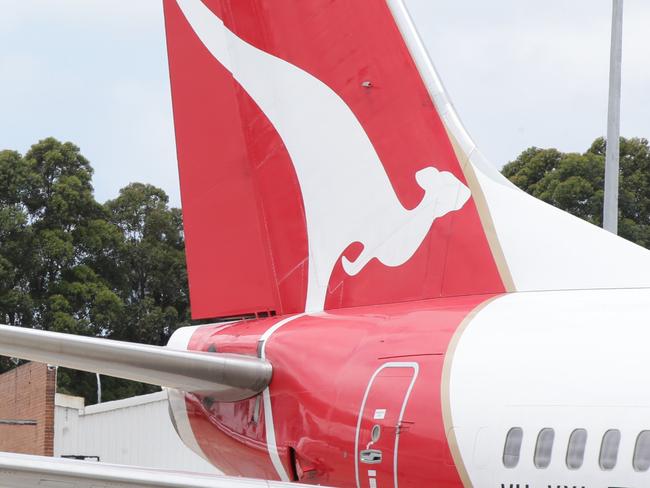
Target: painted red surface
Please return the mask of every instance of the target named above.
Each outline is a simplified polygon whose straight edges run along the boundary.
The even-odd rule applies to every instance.
[[[187,405],[193,433],[206,456],[226,473],[269,479],[279,479],[269,453],[268,434],[273,427],[280,461],[289,478],[315,484],[356,487],[355,462],[375,423],[381,423],[382,437],[379,444],[388,457],[399,454],[396,473],[390,458],[376,469],[380,486],[388,486],[396,474],[401,486],[462,487],[448,447],[441,412],[441,382],[443,362],[450,339],[461,321],[481,302],[504,290],[472,197],[462,209],[437,219],[413,257],[400,267],[386,267],[374,259],[354,278],[344,272],[339,261],[330,277],[324,312],[294,319],[269,336],[265,350],[274,372],[270,392],[272,425],[266,423],[262,396],[236,403],[218,403],[207,397],[187,394]],[[290,156],[276,130],[261,110],[200,42],[174,1],[164,0],[193,317],[212,317],[273,310],[279,317],[200,328],[190,341],[190,349],[257,355],[261,336],[287,314],[304,311],[308,265],[308,246],[303,197]],[[205,4],[242,40],[303,70],[322,81],[346,103],[365,129],[403,206],[409,210],[419,204],[424,192],[415,179],[416,171],[431,165],[466,182],[444,128],[384,0],[350,1],[204,0]],[[360,417],[364,395],[374,373],[388,363],[417,363],[417,375],[399,426],[396,422],[414,372],[400,366],[377,374]],[[342,253],[352,260],[361,250],[361,243],[353,243]],[[367,486],[369,465],[360,465],[361,486]],[[388,409],[385,419],[373,419],[376,408]],[[355,447],[358,424],[360,448]]]
[[[293,166],[280,137],[261,110],[198,40],[174,0],[165,0],[170,65],[193,316],[197,318],[273,310],[280,314],[304,311],[308,260],[308,243],[302,197]],[[203,1],[241,39],[304,70],[324,82],[343,99],[362,124],[378,154],[400,201],[407,208],[415,208],[424,194],[415,180],[415,172],[430,165],[453,174],[461,181],[465,179],[444,128],[384,0],[350,1],[310,0],[279,2],[272,0],[207,0]],[[330,278],[326,309],[416,300],[446,296],[503,292],[503,287],[472,198],[462,209],[436,220],[427,236],[412,258],[400,267],[386,267],[374,259],[355,277],[348,276],[338,263]],[[343,252],[350,258],[360,251],[358,242]],[[370,89],[361,85],[369,80]]]
[[[355,486],[355,445],[356,429],[364,394],[373,374],[384,364],[398,362],[418,363],[419,371],[404,412],[399,443],[398,477],[400,487],[433,486],[447,488],[462,486],[448,448],[441,412],[441,379],[444,356],[454,331],[471,310],[490,297],[485,295],[440,299],[333,311],[316,315],[300,317],[279,328],[267,341],[266,353],[275,370],[270,389],[274,428],[279,452],[287,473],[303,482],[339,486]],[[261,404],[258,423],[253,421],[255,399],[234,403],[213,403],[188,394],[188,406],[192,428],[199,444],[211,461],[227,473],[278,480],[267,449],[264,409]],[[220,326],[206,326],[197,330],[190,343],[190,349],[256,354],[260,336],[281,319],[274,318]],[[378,422],[382,424],[384,449],[390,450],[394,445],[396,406],[401,406],[407,381],[390,379],[390,374],[382,373],[371,390],[361,422],[361,437],[367,436],[366,430]],[[392,479],[392,458],[381,467],[380,477]],[[388,408],[385,421],[376,421],[372,418],[375,408]],[[367,480],[367,470],[374,467],[361,464],[361,472]],[[392,372],[405,372],[402,367]]]
[[[306,289],[307,242],[303,207],[296,175],[283,143],[265,116],[225,69],[214,59],[196,36],[175,2],[164,2],[173,95],[173,104],[186,245],[187,262],[193,318],[236,315],[249,312],[297,310],[303,308]]]

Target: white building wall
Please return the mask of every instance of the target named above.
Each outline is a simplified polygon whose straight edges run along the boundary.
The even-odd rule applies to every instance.
[[[186,447],[181,441],[175,431],[168,413],[167,393],[163,391],[157,393],[85,407],[81,398],[56,394],[55,414],[54,456],[80,455],[85,456],[99,456],[100,462],[215,474],[219,471]]]

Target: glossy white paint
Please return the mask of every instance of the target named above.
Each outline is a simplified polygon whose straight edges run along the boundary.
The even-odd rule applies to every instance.
[[[289,481],[290,479],[281,460],[277,445],[270,392],[270,385],[262,393],[264,415],[266,430],[266,442],[270,458],[280,480],[285,481]],[[279,329],[288,323],[305,315],[303,312],[302,314],[294,315],[281,320],[265,331],[260,338],[259,345],[260,358],[266,359],[266,345],[269,338]]]
[[[386,0],[438,112],[446,127],[464,154],[476,177],[487,204],[487,209],[495,228],[495,238],[501,248],[516,291],[529,291],[610,288],[650,287],[650,252],[644,249],[532,197],[517,188],[499,173],[494,165],[485,160],[462,123],[420,38],[402,0]]]
[[[470,197],[470,190],[453,175],[430,166],[416,172],[416,182],[426,191],[421,201],[413,210],[406,210],[397,198],[385,169],[363,127],[346,103],[330,88],[312,75],[285,61],[262,51],[238,38],[200,0],[178,0],[178,4],[199,38],[216,59],[230,72],[266,115],[281,137],[293,162],[302,193],[309,243],[309,260],[306,311],[318,311],[323,309],[331,273],[342,252],[352,243],[359,242],[364,246],[362,253],[354,262],[343,259],[344,270],[351,275],[359,273],[374,257],[387,266],[400,266],[409,260],[423,241],[435,219],[462,207]],[[331,188],[336,188],[336,196],[331,193]]]
[[[517,291],[645,287],[650,286],[650,252],[646,249],[627,241],[532,197],[520,190],[500,184],[477,170],[476,174],[484,194],[509,268]]]
[[[450,375],[450,399],[452,423],[462,458],[474,487],[485,487],[515,484],[522,486],[587,486],[593,488],[650,486],[650,472],[636,473],[632,467],[634,444],[639,433],[650,428],[650,389],[646,383],[650,366],[650,290],[629,289],[526,293],[509,294],[496,299],[480,310],[461,335],[453,359]],[[608,429],[620,429],[622,437],[617,466],[611,471],[601,471],[598,461],[601,438]],[[576,470],[567,469],[565,458],[569,435],[576,428],[586,428],[588,436],[584,465]],[[538,431],[547,427],[555,429],[555,439],[551,463],[547,469],[537,469],[532,461]],[[520,461],[515,469],[503,467],[502,457],[506,434],[511,427],[522,427],[524,435]]]
[[[207,461],[207,457],[199,445],[193,432],[188,416],[184,392],[176,389],[167,389],[168,398],[170,407],[169,414],[172,418],[177,432],[184,444],[192,451]],[[180,350],[187,350],[190,340],[192,336],[200,326],[192,326],[179,328],[173,333],[168,342],[168,347]]]

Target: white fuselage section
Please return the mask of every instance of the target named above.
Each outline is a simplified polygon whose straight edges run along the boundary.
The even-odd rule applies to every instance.
[[[455,439],[469,478],[474,487],[582,487],[597,488],[650,486],[650,471],[638,471],[633,464],[636,443],[640,433],[650,429],[650,390],[647,381],[650,370],[650,290],[644,289],[520,293],[501,296],[484,306],[459,334],[449,373],[449,399],[452,425],[450,440]],[[587,434],[582,466],[571,469],[566,462],[570,435],[577,429],[584,429]],[[520,428],[523,434],[516,467],[504,466],[504,449],[507,433],[514,428]],[[548,467],[537,467],[535,458],[538,436],[542,429],[554,429]],[[621,433],[618,448],[612,442],[600,456],[605,433],[613,430]],[[636,457],[641,465],[647,448],[640,447]],[[537,456],[543,458],[548,447],[548,439]],[[611,467],[612,455],[616,465]],[[581,456],[578,444],[577,457]]]

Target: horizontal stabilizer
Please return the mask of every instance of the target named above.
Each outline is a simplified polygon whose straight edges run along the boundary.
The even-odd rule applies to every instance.
[[[183,351],[159,346],[146,345],[16,327],[0,325],[0,354],[75,369],[192,392],[208,393],[218,401],[236,401],[251,397],[261,392],[270,382],[273,368],[266,360],[242,355]]]
[[[0,471],[2,475],[2,486],[8,486],[25,488],[60,487],[93,488],[99,487],[110,488],[251,488],[259,487],[273,488],[306,486],[293,483],[249,479],[237,477],[176,472],[156,469],[114,465],[93,462],[17,454],[0,453]]]

